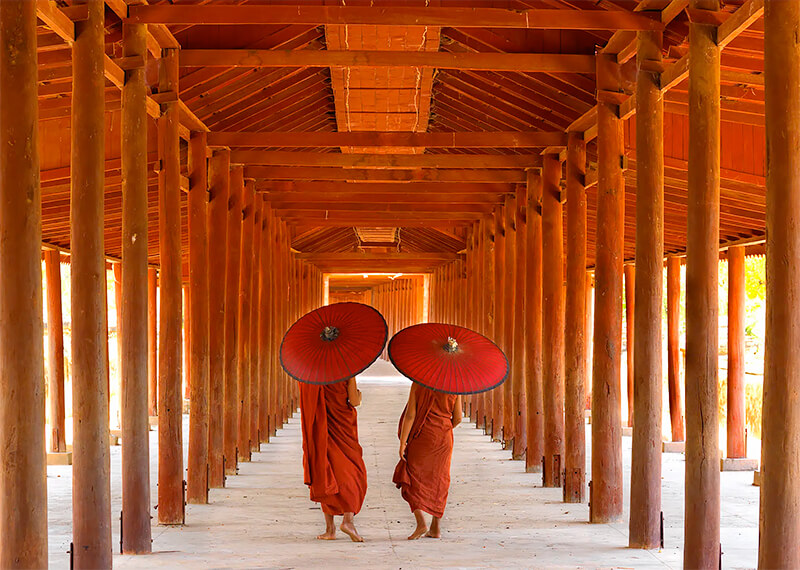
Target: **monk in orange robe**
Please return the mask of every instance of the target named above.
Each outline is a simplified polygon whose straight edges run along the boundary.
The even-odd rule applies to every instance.
[[[438,539],[441,535],[440,521],[444,513],[450,484],[450,468],[453,446],[453,430],[462,420],[461,396],[436,392],[414,382],[410,391],[408,402],[399,422],[400,460],[395,469],[393,481],[401,490],[402,496],[408,503],[416,519],[416,529],[407,539],[412,540],[425,536]],[[433,517],[429,530],[422,512],[429,513]]]
[[[321,504],[326,524],[326,531],[316,538],[330,541],[336,538],[335,516],[343,516],[343,521],[339,528],[355,542],[364,542],[354,526],[354,517],[361,509],[367,488],[366,469],[358,439],[357,414],[355,407],[361,404],[361,394],[353,377],[347,381],[323,386],[300,382],[300,400],[303,448],[304,481],[309,487],[311,500]]]

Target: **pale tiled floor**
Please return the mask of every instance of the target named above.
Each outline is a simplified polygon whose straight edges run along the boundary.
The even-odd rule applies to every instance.
[[[343,537],[332,543],[312,539],[322,528],[321,510],[309,501],[302,477],[299,422],[295,419],[248,464],[241,464],[240,475],[228,478],[229,488],[212,491],[210,505],[188,505],[185,528],[154,527],[152,556],[115,556],[115,566],[126,568],[326,568],[527,567],[680,568],[683,527],[683,455],[663,455],[663,502],[666,550],[650,552],[627,549],[627,521],[609,525],[587,525],[588,506],[562,504],[559,489],[542,489],[540,475],[524,473],[523,466],[467,422],[457,429],[449,503],[445,517],[443,539],[410,542],[405,539],[414,520],[391,481],[397,453],[396,426],[408,389],[408,382],[392,374],[389,365],[379,362],[360,380],[365,400],[359,412],[360,437],[368,470],[369,490],[357,523],[367,542],[355,545]],[[722,473],[722,537],[725,568],[755,567],[757,548],[758,489],[751,486],[752,473]],[[49,467],[48,474],[50,509],[50,560],[52,568],[67,568],[71,526],[70,502],[71,472],[69,467]],[[112,490],[115,544],[118,548],[120,496],[120,448],[112,448]],[[153,500],[155,504],[156,434],[151,431]],[[626,475],[626,502],[630,460],[630,438],[623,438]]]

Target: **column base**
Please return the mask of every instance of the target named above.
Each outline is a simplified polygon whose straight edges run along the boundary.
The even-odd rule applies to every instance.
[[[761,479],[762,473],[760,470],[756,470],[755,472],[754,470],[754,475],[753,486],[755,486],[760,487],[761,483]]]
[[[662,453],[685,453],[685,441],[678,441],[674,442],[670,441],[663,441],[662,444]]]
[[[184,399],[183,402],[182,413],[185,414],[189,414],[189,402],[191,402],[187,399]]]
[[[593,410],[589,409],[584,411],[584,416],[586,425],[587,424],[591,424],[592,415],[592,411]]]
[[[627,426],[623,426],[622,429],[622,436],[632,437],[633,433],[633,427]]]
[[[148,416],[148,422],[150,431],[156,430],[158,426],[158,416]]]
[[[47,452],[47,465],[72,465],[72,451],[67,451],[65,452]]]
[[[109,435],[109,442],[110,446],[117,446],[121,445],[121,430],[110,430]]]
[[[720,470],[724,472],[727,471],[757,471],[759,466],[757,459],[745,458],[722,458],[720,461]]]

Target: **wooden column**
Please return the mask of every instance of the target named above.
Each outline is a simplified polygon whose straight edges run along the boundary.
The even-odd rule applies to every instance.
[[[148,410],[149,416],[158,416],[158,356],[157,340],[158,322],[158,269],[154,267],[148,267],[148,304],[147,321],[148,389]]]
[[[638,32],[637,116],[636,133],[637,141],[636,266],[634,324],[635,336],[633,343],[634,358],[633,413],[633,439],[629,536],[629,546],[636,548],[658,548],[660,544],[662,406],[663,377],[662,372],[663,235],[663,100],[658,75],[646,70],[647,63],[661,64],[662,33],[654,32]]]
[[[515,436],[516,420],[514,412],[514,396],[515,386],[518,380],[515,376],[516,367],[515,363],[516,309],[515,311],[516,297],[516,201],[512,195],[506,194],[504,213],[505,218],[504,225],[506,230],[505,237],[505,265],[503,270],[504,302],[503,306],[504,314],[503,320],[504,326],[504,343],[503,347],[509,360],[510,369],[509,376],[503,385],[504,393],[503,422],[504,429],[503,434],[506,449],[510,450]]]
[[[239,301],[241,232],[242,224],[242,201],[244,189],[243,172],[242,167],[233,167],[229,173],[229,185],[230,191],[228,203],[226,280],[225,293],[225,352],[223,449],[226,475],[237,474],[238,456],[239,421],[238,414],[239,402],[238,385],[239,358],[238,343],[238,313]]]
[[[104,202],[105,141],[103,56],[104,52],[104,3],[99,0],[88,0],[88,19],[76,23],[76,40],[73,47],[71,174],[71,279],[73,422],[73,523],[74,567],[79,568],[110,567],[112,562],[111,528],[108,383],[107,364],[106,275],[103,232]],[[11,508],[5,503],[4,510]]]
[[[736,246],[728,249],[727,255],[729,275],[728,280],[728,346],[727,381],[727,458],[746,458],[746,417],[745,394],[745,246]]]
[[[244,188],[244,198],[242,202],[242,241],[239,274],[239,385],[237,389],[239,396],[239,437],[238,441],[239,455],[239,461],[250,461],[251,440],[250,427],[250,409],[252,393],[250,386],[250,327],[251,307],[253,296],[253,234],[255,205],[252,185],[248,181]]]
[[[66,452],[65,429],[65,409],[63,321],[62,308],[60,254],[59,250],[46,250],[44,254],[46,272],[47,304],[48,369],[47,367],[51,435],[49,448],[51,452]]]
[[[543,487],[560,487],[564,455],[564,371],[565,363],[564,340],[565,330],[563,236],[562,223],[562,208],[560,197],[561,164],[557,155],[547,154],[543,158],[542,225],[542,255],[543,278],[542,298],[543,356],[543,398],[544,442]]]
[[[669,256],[666,263],[667,267],[667,336],[668,394],[672,442],[684,442],[684,425],[682,407],[682,394],[680,378],[680,340],[679,331],[680,317],[681,259],[676,256]]]
[[[624,269],[625,312],[626,330],[626,368],[627,426],[633,426],[634,414],[634,367],[635,325],[634,321],[635,303],[635,287],[636,267],[632,264],[625,264]]]
[[[259,346],[258,339],[260,307],[261,242],[262,212],[263,201],[261,195],[255,195],[255,181],[249,180],[247,184],[254,196],[253,215],[253,229],[251,239],[252,246],[250,248],[252,255],[250,320],[249,333],[250,337],[249,341],[250,355],[249,359],[250,397],[250,407],[249,411],[250,421],[250,451],[260,451],[259,414],[259,375],[258,371],[259,357]]]
[[[567,256],[565,319],[565,419],[564,445],[565,449],[564,468],[565,473],[564,490],[564,502],[582,502],[584,496],[586,455],[585,438],[586,346],[586,313],[585,300],[586,292],[587,204],[585,184],[586,158],[586,144],[582,133],[574,132],[568,134],[566,165],[567,221]]]
[[[121,289],[122,297],[117,303],[118,333],[121,348],[120,355],[122,414],[122,499],[123,553],[136,554],[151,552],[150,484],[148,349],[148,204],[147,137],[147,122],[145,70],[143,66],[126,71],[122,94],[122,162],[123,232]],[[123,57],[147,56],[146,25],[123,24]]]
[[[159,416],[158,519],[160,524],[182,524],[184,519],[182,425],[182,376],[181,372],[182,326],[182,286],[180,189],[179,108],[176,102],[165,103],[159,122],[159,129],[162,170],[159,177],[159,245],[160,249],[159,366]],[[178,92],[178,50],[164,49],[159,69],[159,87],[161,92]]]
[[[270,386],[272,361],[271,338],[272,329],[271,324],[272,283],[271,276],[273,259],[271,250],[270,233],[271,223],[269,203],[265,201],[263,205],[261,234],[260,239],[262,243],[261,248],[260,279],[259,322],[258,342],[260,347],[258,371],[259,377],[259,421],[260,443],[269,443],[271,433],[270,420]]]
[[[767,246],[766,279],[767,286],[766,347],[762,433],[762,471],[759,528],[759,568],[800,568],[800,488],[797,483],[800,472],[800,418],[797,395],[800,390],[800,238],[797,231],[800,223],[800,156],[797,151],[800,140],[800,102],[796,96],[800,87],[800,58],[796,38],[800,29],[800,2],[765,2],[764,30],[765,44],[766,131],[769,156],[767,166]]]
[[[506,352],[505,333],[505,290],[504,281],[506,268],[505,257],[506,250],[505,245],[506,233],[504,207],[495,210],[494,274],[495,310],[494,342]],[[504,386],[492,390],[493,398],[492,440],[497,441],[503,440],[504,409],[505,405]]]
[[[37,35],[36,4],[32,2],[1,2],[0,7],[0,37],[4,46],[0,51],[0,172],[0,228],[4,237],[0,242],[0,400],[0,532],[0,568],[46,568],[48,564],[45,427],[45,398],[41,258],[41,196],[39,179],[37,85]],[[80,40],[85,53],[86,37]],[[85,457],[82,462],[85,474]]]
[[[586,408],[591,414],[592,388],[592,372],[594,337],[594,275],[593,271],[586,271],[586,320],[585,324],[586,336],[586,376],[587,380],[586,399]]]
[[[719,562],[720,542],[720,478],[718,428],[718,287],[719,241],[720,97],[720,50],[716,43],[716,27],[695,22],[690,24],[689,81],[689,128],[686,319],[686,473],[684,567],[691,568],[717,566]],[[691,0],[691,9],[713,11],[719,9],[719,0]]]
[[[183,399],[187,401],[190,397],[191,375],[190,365],[191,343],[191,336],[190,287],[187,285],[182,287],[182,302],[183,306],[182,313],[182,341],[183,359],[182,364],[183,386]]]
[[[525,459],[527,443],[526,376],[525,358],[526,348],[526,327],[525,316],[527,308],[526,289],[526,276],[525,265],[528,259],[527,242],[527,185],[518,185],[515,208],[516,222],[515,302],[513,309],[515,315],[514,352],[513,369],[514,367],[513,403],[512,412],[514,421],[515,433],[512,454],[513,459]]]
[[[209,413],[208,424],[209,438],[208,442],[209,488],[219,488],[225,485],[224,466],[223,439],[225,412],[225,361],[226,293],[225,289],[229,188],[230,150],[216,150],[208,162],[207,249],[208,262],[207,271],[208,293],[208,344],[209,394],[208,399]]]
[[[188,200],[189,262],[189,335],[191,339],[189,365],[191,381],[190,386],[190,415],[187,483],[187,499],[189,503],[203,504],[208,502],[209,472],[209,316],[208,235],[208,186],[206,153],[207,149],[205,132],[192,133],[189,146],[189,170],[190,186]]]
[[[527,174],[527,223],[526,232],[528,244],[527,248],[526,279],[526,371],[527,435],[526,472],[541,472],[544,453],[544,443],[542,367],[542,288],[543,284],[542,261],[542,178],[540,169],[528,169]]]
[[[623,152],[622,124],[612,95],[621,91],[620,70],[614,55],[597,54],[598,115],[598,161],[596,254],[595,275],[595,301],[592,403],[592,478],[590,492],[590,522],[602,523],[620,520],[623,507],[620,391],[624,215],[624,184],[621,167]],[[612,102],[606,102],[602,97],[607,91]]]

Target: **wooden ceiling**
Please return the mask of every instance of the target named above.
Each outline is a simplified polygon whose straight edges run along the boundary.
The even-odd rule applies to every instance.
[[[487,218],[525,181],[525,169],[540,165],[542,151],[560,152],[568,130],[584,131],[588,144],[589,263],[593,265],[596,198],[593,171],[596,155],[594,53],[598,50],[617,54],[626,83],[620,109],[624,118],[627,161],[625,256],[634,257],[636,151],[634,101],[636,29],[664,29],[665,147],[665,251],[682,253],[686,244],[688,101],[687,60],[688,0],[422,0],[168,1],[108,0],[106,15],[106,251],[111,258],[121,253],[120,91],[126,63],[121,53],[122,21],[149,23],[147,68],[150,118],[159,115],[158,58],[161,48],[180,47],[182,134],[207,129],[211,148],[229,147],[233,164],[242,164],[279,217],[289,223],[294,251],[326,271],[424,271],[455,258],[464,249],[469,228]],[[765,179],[762,0],[724,2],[718,33],[722,53],[722,158],[720,243],[762,241],[764,237]],[[39,99],[44,241],[69,250],[69,178],[71,81],[71,35],[83,9],[76,1],[39,0]],[[158,263],[157,171],[159,167],[155,121],[149,124],[151,188],[149,241],[151,263]],[[360,239],[358,228],[393,228],[394,240],[381,242]],[[187,156],[185,143],[181,145],[184,176]],[[188,244],[184,212],[184,248]]]

